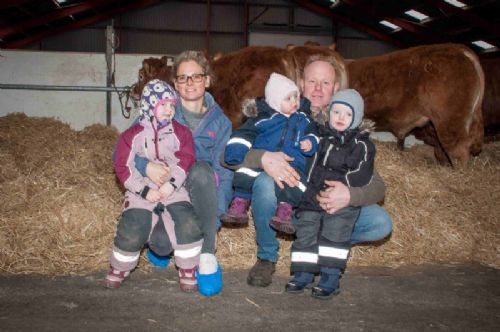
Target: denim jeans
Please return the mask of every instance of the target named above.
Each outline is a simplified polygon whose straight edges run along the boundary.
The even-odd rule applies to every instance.
[[[217,217],[217,191],[213,169],[206,161],[197,161],[191,168],[185,183],[186,189],[187,188],[195,213],[200,217],[196,219],[200,222],[199,226],[202,231],[204,240],[202,249],[202,253],[215,253],[216,246],[215,241],[217,231],[220,225],[218,225],[219,221]]]
[[[274,216],[277,205],[277,201],[274,189],[274,181],[267,173],[263,173],[258,176],[253,185],[252,202],[252,212],[256,231],[257,255],[260,259],[277,262],[278,258],[279,243],[276,237],[276,232],[269,225],[270,219]],[[392,230],[392,222],[390,217],[385,209],[376,204],[362,207],[359,217],[354,226],[351,238],[352,244],[363,242],[371,242],[381,240],[388,236]]]

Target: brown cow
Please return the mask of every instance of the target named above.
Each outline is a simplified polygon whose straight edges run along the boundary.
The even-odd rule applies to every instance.
[[[246,99],[264,95],[264,87],[271,73],[276,72],[286,75],[298,83],[301,77],[305,63],[309,56],[315,54],[334,56],[342,67],[341,80],[341,86],[347,87],[347,75],[343,59],[332,48],[313,45],[291,46],[286,49],[282,48],[263,46],[250,46],[225,55],[218,54],[210,62],[216,78],[209,90],[232,122],[234,127],[238,126],[244,121],[244,116],[241,111],[241,102]],[[171,68],[163,62],[153,58],[143,60],[143,67],[139,72],[139,79],[134,88],[133,94],[137,99],[145,83],[154,78],[160,78],[158,73],[163,73],[169,83],[172,77],[170,73]]]
[[[163,80],[167,82],[172,83],[173,78],[171,72],[171,68],[172,58],[170,57],[164,56],[159,59],[151,57],[143,60],[142,67],[138,73],[138,81],[132,87],[130,95],[135,99],[139,99],[145,84],[150,80],[155,78]]]
[[[365,100],[365,116],[375,121],[377,131],[390,131],[401,141],[416,128],[424,128],[427,135],[434,135],[434,141],[429,140],[425,142],[435,146],[435,155],[439,162],[464,165],[467,161],[470,153],[477,154],[481,151],[484,134],[481,107],[484,91],[484,75],[476,55],[466,46],[455,44],[438,44],[411,48],[373,57],[359,59],[351,62],[348,66],[350,85],[361,93]]]

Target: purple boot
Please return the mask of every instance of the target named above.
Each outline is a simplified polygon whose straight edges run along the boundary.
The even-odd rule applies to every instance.
[[[295,234],[295,228],[292,222],[292,213],[293,207],[288,203],[284,202],[280,202],[277,209],[275,216],[270,220],[270,226],[276,230],[288,234]]]
[[[235,197],[232,201],[229,209],[226,213],[221,216],[221,221],[228,224],[235,224],[240,225],[248,223],[248,211],[250,204],[250,200],[239,197]]]

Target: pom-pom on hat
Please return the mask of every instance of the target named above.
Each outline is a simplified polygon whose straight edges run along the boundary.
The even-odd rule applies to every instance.
[[[289,94],[294,91],[300,94],[299,90],[295,83],[287,77],[283,75],[276,73],[272,73],[269,79],[266,84],[265,89],[265,100],[272,109],[281,113],[281,104],[284,98]]]
[[[329,113],[330,114],[334,104],[342,104],[347,106],[352,109],[353,115],[352,121],[348,128],[349,129],[353,129],[357,128],[360,124],[363,118],[364,114],[364,102],[362,97],[357,90],[351,89],[346,89],[340,90],[332,97]]]

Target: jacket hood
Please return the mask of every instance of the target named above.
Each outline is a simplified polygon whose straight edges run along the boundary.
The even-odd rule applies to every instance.
[[[269,112],[275,112],[264,102],[264,98],[260,97],[249,99],[244,99],[241,104],[241,108],[243,115],[248,118],[252,118],[257,116],[259,111],[258,108],[264,109]],[[310,101],[305,98],[301,98],[300,107],[298,111],[303,112],[310,116]]]
[[[154,118],[156,121],[156,109],[160,106],[160,102],[170,102],[177,103],[179,98],[175,90],[167,83],[158,79],[155,79],[150,81],[144,86],[141,97],[140,120],[146,119],[152,122]]]
[[[290,93],[295,92],[300,95],[299,89],[292,80],[285,76],[277,73],[272,73],[269,79],[266,84],[265,89],[265,100],[269,106],[277,112],[281,113],[281,103]]]
[[[353,89],[345,89],[341,90],[334,94],[330,103],[328,115],[330,116],[332,109],[335,104],[340,104],[348,106],[352,110],[353,116],[352,121],[348,128],[349,129],[355,129],[360,125],[364,115],[364,101],[359,92]]]
[[[375,132],[375,122],[371,120],[367,119],[363,119],[358,127],[353,129],[348,129],[342,133],[332,128],[326,124],[318,126],[318,132],[320,136],[333,136],[337,137],[342,136],[349,137],[358,135],[365,136],[369,136],[371,132]]]

